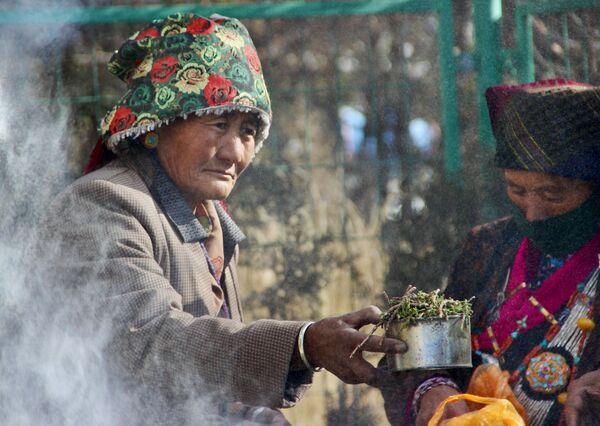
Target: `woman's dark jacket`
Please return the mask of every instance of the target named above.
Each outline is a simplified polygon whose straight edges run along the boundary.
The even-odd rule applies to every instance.
[[[512,265],[521,239],[513,219],[508,217],[496,221],[475,227],[469,234],[452,271],[445,294],[450,297],[461,300],[473,297],[473,311],[472,325],[478,325],[495,304],[498,293],[502,291],[508,270]],[[406,425],[406,404],[410,402],[414,390],[421,382],[439,371],[413,371],[388,374],[381,387],[388,419],[392,425]],[[600,327],[596,327],[591,333],[577,370],[577,377],[600,367]],[[463,369],[443,371],[465,391],[473,369]],[[594,322],[600,325],[600,298],[598,292],[594,302]],[[474,355],[474,369],[479,361]]]

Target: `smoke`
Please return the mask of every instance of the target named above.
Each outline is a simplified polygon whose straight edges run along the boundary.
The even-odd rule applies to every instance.
[[[102,371],[93,371],[92,365],[101,365],[99,345],[103,338],[93,341],[83,341],[81,336],[65,334],[66,325],[59,322],[40,324],[39,319],[46,304],[43,291],[33,296],[24,280],[26,263],[21,257],[37,221],[44,213],[44,208],[58,191],[66,185],[66,144],[70,111],[66,105],[56,101],[56,76],[61,64],[62,49],[76,34],[60,24],[53,23],[49,25],[8,25],[1,27],[0,62],[0,167],[2,211],[0,218],[0,316],[1,323],[0,368],[0,423],[8,425],[68,424],[83,424],[82,414],[87,414],[89,419],[99,418],[90,415],[91,399],[95,400],[97,408],[102,409],[106,397],[91,394],[103,388]],[[21,2],[14,6],[25,9],[49,4]],[[90,385],[91,379],[96,381],[93,391]],[[97,423],[110,424],[110,418]]]
[[[176,327],[160,329],[160,319],[150,318],[137,336],[143,343],[128,351],[134,344],[120,333],[114,333],[113,321],[119,321],[121,331],[137,308],[130,300],[122,302],[120,312],[113,312],[110,300],[111,271],[102,264],[109,250],[114,253],[120,242],[101,241],[105,232],[89,213],[75,219],[73,211],[83,211],[84,201],[72,206],[72,199],[58,195],[71,181],[68,175],[69,141],[74,132],[75,111],[62,98],[61,75],[65,52],[80,36],[76,27],[55,22],[0,25],[0,200],[2,207],[0,218],[0,425],[25,426],[183,425],[188,424],[209,425],[234,424],[233,413],[226,420],[218,414],[233,407],[221,405],[225,385],[205,384],[195,369],[198,360],[170,348],[153,350],[154,329],[179,342],[178,350],[187,345]],[[17,1],[15,8],[30,10],[53,6],[80,6],[72,0]],[[84,228],[93,244],[86,240],[86,247],[95,251],[78,256],[83,240],[81,234],[70,235],[71,229],[65,223]],[[222,359],[234,359],[229,353],[222,353]],[[70,274],[62,273],[74,264]],[[114,347],[127,348],[121,354]],[[42,220],[45,226],[35,227]]]
[[[63,176],[65,153],[61,146],[66,130],[67,108],[48,101],[52,88],[52,82],[42,78],[49,73],[42,70],[55,69],[57,62],[54,56],[66,39],[59,28],[44,27],[33,30],[15,26],[0,27],[1,40],[0,47],[0,162],[0,197],[2,204],[2,213],[0,217],[0,260],[2,303],[11,307],[19,305],[20,289],[17,283],[22,271],[16,268],[17,260],[33,226],[43,209],[44,205],[64,182]]]
[[[61,93],[57,77],[65,47],[78,36],[76,28],[54,22],[50,24],[24,24],[0,26],[0,198],[2,207],[0,218],[0,424],[13,426],[28,425],[76,425],[165,424],[160,418],[161,406],[153,400],[141,404],[137,389],[127,388],[115,374],[108,374],[103,350],[111,335],[108,324],[82,323],[71,307],[79,302],[74,295],[49,282],[47,286],[36,286],[27,281],[29,264],[45,260],[27,258],[27,247],[38,221],[44,217],[45,209],[58,192],[66,187],[70,179],[66,174],[69,127],[72,112],[68,104],[56,99]],[[76,6],[75,2],[23,1],[15,4],[15,8],[28,9],[51,6]],[[206,407],[199,398],[190,398],[194,403],[184,409],[190,417],[200,420]]]

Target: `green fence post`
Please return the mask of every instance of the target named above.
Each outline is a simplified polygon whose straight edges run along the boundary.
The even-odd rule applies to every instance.
[[[516,32],[518,51],[518,78],[521,83],[533,82],[535,78],[535,73],[533,57],[533,36],[532,17],[525,5],[518,5],[515,9]]]
[[[597,10],[599,6],[598,0],[555,0],[543,2],[529,1],[518,4],[515,8],[515,14],[517,45],[517,55],[518,77],[520,83],[534,82],[535,76],[534,49],[533,40],[533,16],[555,13],[561,13],[565,14],[562,18],[562,29],[566,52],[565,63],[567,74],[571,75],[571,68],[568,39],[568,26],[566,13],[585,9]],[[587,64],[584,62],[584,78],[587,74]],[[587,59],[584,54],[584,61]]]
[[[454,29],[451,0],[444,0],[439,3],[439,17],[438,40],[440,52],[440,81],[442,116],[444,135],[444,160],[446,176],[458,184],[462,183],[459,124],[458,126],[458,109],[456,87],[456,65],[454,55]]]
[[[502,83],[503,65],[500,55],[502,51],[502,41],[500,35],[500,24],[502,16],[502,0],[474,0],[473,7],[476,45],[477,73],[477,92],[476,96],[478,109],[479,142],[482,149],[482,165],[480,172],[483,178],[484,190],[480,214],[483,220],[487,220],[497,217],[496,202],[493,198],[493,192],[488,189],[493,187],[492,182],[494,178],[489,167],[485,166],[487,159],[492,157],[495,146],[495,141],[491,127],[486,100],[484,95],[487,88]]]
[[[501,0],[474,0],[473,6],[474,10],[474,20],[476,44],[476,54],[478,61],[477,90],[477,102],[479,113],[479,132],[480,142],[485,149],[493,149],[495,145],[484,96],[485,88],[502,83],[502,65],[499,54],[502,50],[499,25],[502,14],[502,5]]]

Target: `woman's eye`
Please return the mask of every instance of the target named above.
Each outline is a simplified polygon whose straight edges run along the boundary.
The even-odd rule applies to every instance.
[[[525,194],[525,190],[520,188],[509,187],[509,193],[516,196],[522,196]]]
[[[255,127],[247,126],[249,127],[244,127],[243,131],[245,135],[252,136],[256,136],[257,134],[257,130]]]
[[[225,121],[218,121],[213,124],[213,125],[219,129],[225,129],[227,126],[227,122]]]
[[[554,192],[555,191],[545,191],[542,193],[542,197],[547,201],[552,202],[559,202],[563,201],[564,197],[562,194]]]

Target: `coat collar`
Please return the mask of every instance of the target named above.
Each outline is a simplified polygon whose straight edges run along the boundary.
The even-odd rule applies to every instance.
[[[159,204],[184,243],[203,242],[207,239],[209,235],[196,218],[192,210],[185,200],[182,193],[160,165],[156,157],[144,156],[134,163],[135,169],[139,172],[157,203]],[[234,253],[236,245],[246,238],[244,234],[220,204],[213,201],[219,218],[223,234],[224,254],[224,261],[226,266]]]

